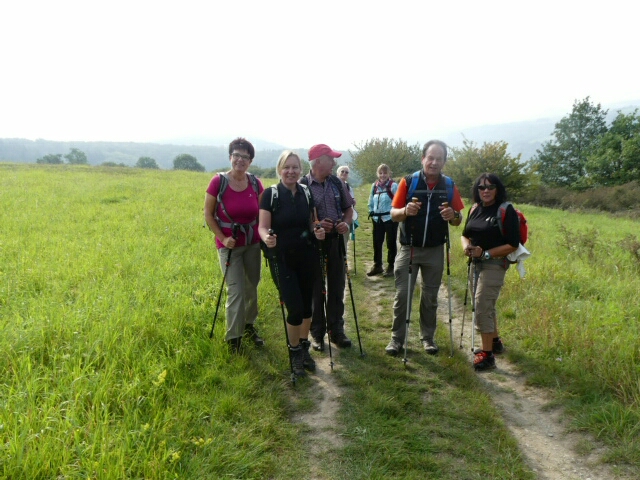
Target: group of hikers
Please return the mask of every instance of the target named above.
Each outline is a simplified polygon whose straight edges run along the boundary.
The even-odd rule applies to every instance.
[[[287,149],[279,157],[276,169],[280,181],[266,190],[260,180],[248,171],[256,152],[253,145],[245,138],[237,138],[229,144],[230,170],[213,177],[206,191],[204,209],[205,221],[214,234],[227,290],[225,339],[233,353],[239,351],[243,338],[259,346],[265,345],[255,326],[258,315],[257,289],[261,274],[261,250],[268,260],[270,272],[286,310],[285,323],[292,375],[296,379],[317,368],[310,350],[323,352],[326,344],[347,349],[352,343],[344,329],[344,303],[345,283],[348,278],[347,240],[356,216],[353,190],[348,182],[349,168],[343,165],[334,176],[333,170],[341,154],[325,144],[313,145],[308,152],[310,171],[304,176],[301,156]],[[395,286],[391,339],[385,350],[388,355],[396,356],[404,349],[406,358],[412,295],[419,272],[421,276],[421,292],[419,312],[420,337],[425,353],[435,355],[439,350],[435,340],[438,293],[443,278],[445,245],[450,246],[450,228],[462,224],[464,206],[458,187],[442,170],[447,160],[447,145],[440,140],[430,140],[422,149],[421,169],[395,183],[388,165],[380,165],[368,201],[369,216],[373,222],[374,265],[367,275],[394,276]],[[461,240],[463,250],[469,261],[467,281],[474,303],[475,326],[481,335],[482,345],[475,353],[473,364],[476,371],[495,368],[495,355],[505,351],[498,330],[496,304],[509,263],[507,256],[518,248],[520,241],[519,221],[515,209],[507,203],[505,187],[496,174],[482,173],[470,189],[473,202],[462,229]],[[387,243],[387,269],[382,268],[383,247]]]

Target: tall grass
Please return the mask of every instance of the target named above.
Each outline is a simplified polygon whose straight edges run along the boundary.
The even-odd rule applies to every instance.
[[[273,283],[265,274],[259,288],[259,329],[268,342],[263,350],[248,346],[241,355],[230,355],[224,345],[224,312],[222,308],[213,341],[208,336],[222,275],[211,234],[201,226],[204,191],[212,174],[115,168],[0,164],[0,416],[0,477],[9,478],[303,478],[310,467],[313,442],[295,421],[295,414],[316,408],[317,395],[312,378],[293,388],[288,383],[288,364],[281,316]],[[574,427],[588,429],[615,447],[610,459],[640,465],[638,450],[638,347],[637,260],[618,242],[637,230],[636,222],[599,215],[587,216],[523,206],[531,225],[529,273],[523,282],[511,271],[499,303],[502,329],[511,357],[533,375],[530,381],[554,388],[575,415]],[[327,451],[321,467],[324,478],[480,478],[533,478],[514,442],[462,355],[426,357],[417,351],[409,369],[383,354],[391,322],[392,279],[384,279],[387,294],[372,302],[362,259],[372,256],[366,224],[358,233],[359,269],[353,279],[366,358],[360,359],[357,348],[341,351],[335,377],[345,388],[335,415],[344,445]],[[464,294],[465,262],[454,250],[452,275],[457,290]],[[581,239],[581,232],[594,228],[600,232],[594,246]],[[367,186],[358,189],[359,204],[366,203]],[[354,326],[347,307],[347,320],[351,334]],[[575,235],[563,233],[562,224]],[[446,342],[442,327],[437,334]]]
[[[287,419],[278,371],[284,364],[280,360],[245,357],[231,358],[221,344],[225,322],[220,320],[213,343],[207,336],[220,276],[212,235],[202,227],[202,205],[210,174],[112,169],[1,165],[0,308],[1,317],[0,396],[0,470],[5,478],[162,478],[185,474],[185,478],[209,478],[226,475],[246,478],[268,476],[290,462],[301,462],[294,450],[297,434]],[[261,352],[265,358],[276,353]]]

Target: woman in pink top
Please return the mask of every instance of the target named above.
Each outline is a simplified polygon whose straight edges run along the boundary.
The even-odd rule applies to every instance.
[[[229,157],[231,168],[228,172],[215,175],[208,186],[205,197],[204,212],[205,221],[215,235],[222,272],[226,269],[227,299],[226,304],[227,330],[225,338],[233,353],[240,349],[242,337],[245,336],[258,346],[264,345],[264,341],[257,333],[254,325],[258,315],[257,288],[260,278],[261,265],[258,226],[259,200],[263,190],[263,185],[255,176],[247,171],[255,155],[255,149],[249,141],[243,138],[237,138],[229,144]],[[229,265],[225,265],[230,252],[231,253]]]

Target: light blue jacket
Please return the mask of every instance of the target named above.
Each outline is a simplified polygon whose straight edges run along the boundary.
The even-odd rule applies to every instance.
[[[391,208],[392,200],[388,193],[387,188],[379,188],[376,181],[372,186],[372,187],[368,202],[369,214],[374,213],[371,217],[374,221],[378,221],[385,222],[391,220],[390,212]],[[395,195],[399,185],[394,181],[391,187],[391,192]],[[383,215],[375,215],[377,214],[385,214]]]

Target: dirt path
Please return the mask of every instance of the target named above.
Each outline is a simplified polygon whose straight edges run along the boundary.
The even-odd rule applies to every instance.
[[[568,432],[560,408],[549,408],[550,397],[544,390],[526,385],[526,377],[503,356],[498,358],[496,370],[478,374],[502,414],[505,423],[519,443],[522,452],[528,463],[541,480],[595,480],[630,479],[635,477],[617,472],[615,467],[601,464],[600,459],[604,452],[591,437],[585,434]],[[311,456],[311,478],[315,480],[328,479],[322,467],[323,456],[329,449],[340,448],[343,442],[337,431],[334,414],[339,405],[341,390],[331,373],[328,352],[321,356],[316,355],[317,371],[311,377],[316,386],[318,409],[295,419],[308,427],[313,438]],[[454,349],[459,350],[460,340],[468,357],[471,369],[472,356],[471,349],[471,316],[469,310],[466,315],[464,337],[460,336],[463,311],[463,304],[452,298],[453,316]],[[441,328],[448,329],[448,304],[446,283],[440,291],[438,320]],[[371,300],[376,300],[384,282],[370,281]],[[442,344],[440,355],[447,355],[451,347]],[[341,354],[338,348],[333,348],[334,360]],[[474,339],[479,345],[479,335]],[[504,343],[508,349],[508,337]],[[583,455],[577,451],[589,452]]]
[[[601,464],[600,459],[604,452],[604,448],[597,448],[597,443],[588,434],[567,432],[567,423],[563,420],[563,411],[559,408],[549,408],[551,396],[542,389],[526,385],[526,377],[510,362],[503,356],[497,356],[497,368],[491,371],[478,373],[492,399],[501,412],[505,423],[518,442],[521,450],[531,468],[537,473],[540,480],[605,480],[635,478],[617,472],[610,466]],[[452,302],[453,312],[454,349],[458,349],[461,339],[460,335],[463,312],[463,304],[453,297]],[[448,329],[448,304],[446,284],[440,289],[438,320],[447,323],[440,326]],[[467,311],[462,344],[471,365],[473,355],[471,349],[471,312]],[[475,344],[480,346],[480,337],[476,335]],[[508,338],[504,338],[505,345],[508,349]],[[581,450],[589,453],[580,454]],[[450,350],[450,344],[445,347]]]

